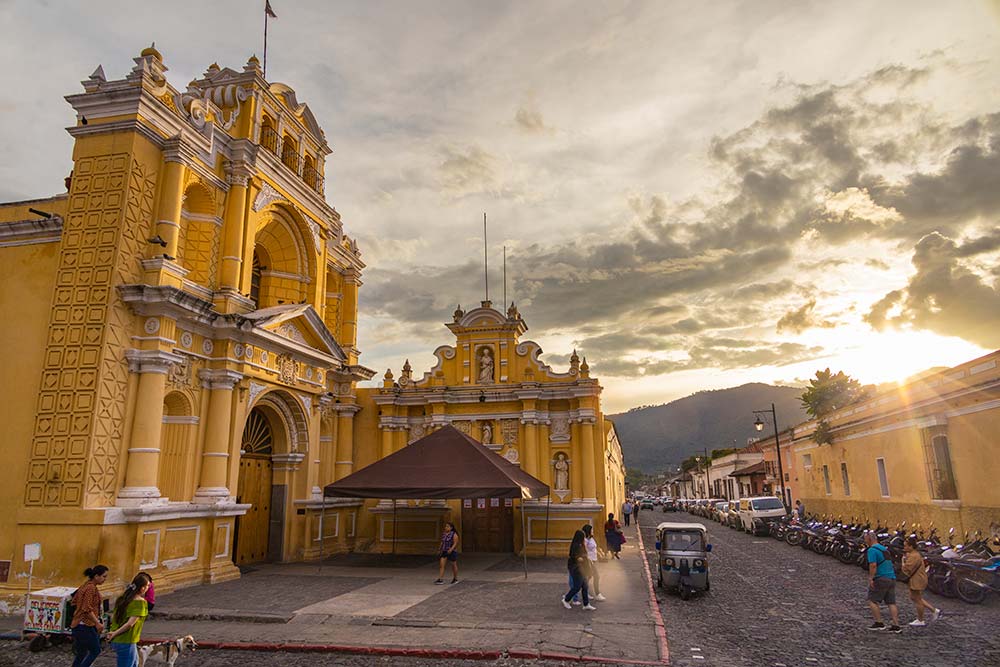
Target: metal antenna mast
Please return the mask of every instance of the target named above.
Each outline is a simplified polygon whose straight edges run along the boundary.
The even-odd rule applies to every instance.
[[[485,211],[483,216],[484,234],[484,277],[485,283],[486,301],[489,302],[489,290],[488,267],[488,254],[487,231],[487,215]]]

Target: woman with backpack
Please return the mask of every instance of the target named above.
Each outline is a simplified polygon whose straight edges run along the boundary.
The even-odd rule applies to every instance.
[[[116,602],[111,621],[111,631],[107,636],[117,656],[117,667],[137,667],[138,663],[137,643],[139,642],[144,622],[148,614],[148,606],[144,597],[151,583],[151,578],[145,572],[136,575]]]

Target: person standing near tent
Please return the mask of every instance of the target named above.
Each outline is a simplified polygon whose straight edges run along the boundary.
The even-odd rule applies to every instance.
[[[587,579],[590,574],[590,568],[583,530],[577,530],[574,535],[570,547],[567,565],[569,571],[571,586],[569,591],[562,599],[563,606],[567,609],[572,609],[571,600],[576,594],[582,592],[583,604],[583,609],[590,611],[597,609],[590,604],[589,591]]]
[[[442,533],[439,566],[439,577],[434,583],[441,586],[445,583],[443,579],[446,563],[450,561],[453,574],[452,584],[457,583],[458,567],[457,563],[458,555],[458,549],[460,538],[453,524],[447,521],[444,525],[444,532]]]

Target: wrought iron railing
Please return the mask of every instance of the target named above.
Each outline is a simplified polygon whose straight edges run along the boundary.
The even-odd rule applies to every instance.
[[[275,155],[279,155],[280,137],[276,130],[272,127],[268,126],[264,126],[261,131],[260,141],[260,145]]]

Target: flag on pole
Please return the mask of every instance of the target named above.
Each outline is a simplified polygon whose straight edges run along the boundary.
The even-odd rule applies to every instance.
[[[268,0],[266,0],[265,7],[265,14],[271,18],[278,18],[271,6]]]

